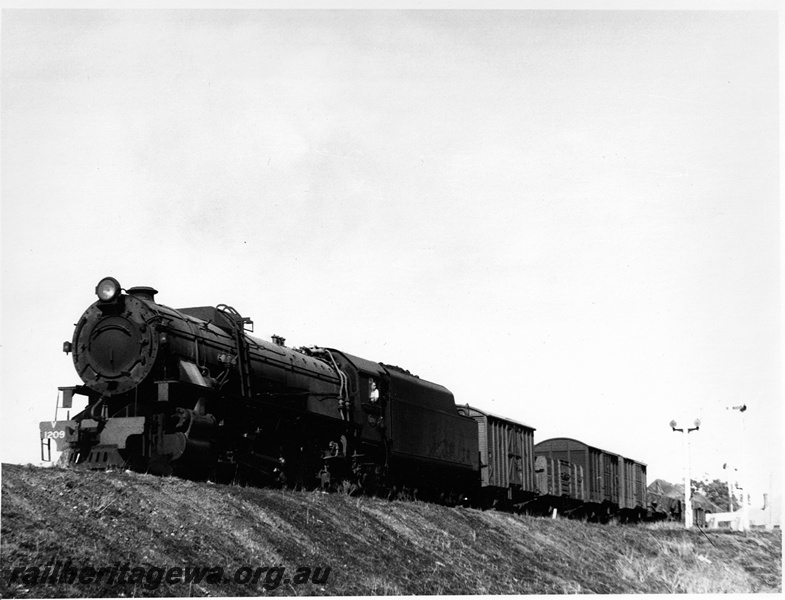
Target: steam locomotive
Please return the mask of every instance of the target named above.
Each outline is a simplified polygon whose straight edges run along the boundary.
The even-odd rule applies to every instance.
[[[86,408],[68,420],[41,422],[42,460],[50,460],[53,440],[66,463],[94,469],[120,468],[189,478],[311,488],[346,489],[370,494],[407,495],[440,502],[572,510],[641,515],[645,502],[645,465],[602,450],[586,451],[583,465],[559,452],[559,441],[534,447],[532,427],[465,405],[457,406],[451,391],[394,366],[367,360],[333,348],[312,347],[288,348],[280,336],[269,342],[252,336],[253,322],[228,305],[174,309],[155,302],[156,289],[144,286],[123,290],[117,280],[107,276],[96,285],[97,299],[78,320],[72,340],[64,343],[63,351],[71,354],[82,385],[62,388],[62,408],[72,409],[74,394],[87,397]],[[584,489],[583,482],[608,481],[607,492]]]

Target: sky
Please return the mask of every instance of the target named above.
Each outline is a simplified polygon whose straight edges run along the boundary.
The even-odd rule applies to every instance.
[[[38,422],[54,418],[58,387],[81,383],[62,348],[103,276],[115,276],[123,286],[150,285],[159,290],[158,302],[174,307],[228,304],[254,320],[256,337],[285,336],[288,346],[319,345],[399,366],[450,389],[457,400],[537,427],[535,441],[564,435],[647,463],[649,480],[682,481],[682,442],[668,422],[703,423],[690,437],[692,477],[724,478],[723,463],[742,465],[754,496],[781,487],[781,413],[778,15],[777,11],[505,10],[5,10],[1,14],[2,224],[2,461],[39,463]],[[745,414],[727,408],[747,404]]]

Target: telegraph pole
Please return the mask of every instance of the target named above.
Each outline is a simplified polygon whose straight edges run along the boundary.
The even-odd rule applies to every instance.
[[[685,495],[684,506],[685,529],[690,529],[693,525],[693,513],[691,503],[691,490],[690,467],[689,446],[688,433],[699,430],[701,423],[699,419],[695,419],[693,428],[679,428],[677,423],[674,419],[669,423],[674,432],[678,431],[682,433],[682,443],[684,466],[684,491]]]
[[[729,407],[730,410],[738,410],[742,417],[742,433],[740,442],[741,466],[739,477],[742,490],[741,505],[741,527],[742,531],[748,531],[750,527],[749,518],[748,498],[749,492],[747,485],[745,442],[746,432],[745,413],[747,409],[746,404],[737,406]]]

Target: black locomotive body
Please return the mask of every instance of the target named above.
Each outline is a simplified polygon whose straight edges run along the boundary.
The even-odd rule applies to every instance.
[[[467,405],[456,406],[452,393],[442,386],[421,379],[404,370],[326,347],[288,348],[278,335],[267,341],[251,336],[252,322],[227,305],[174,309],[155,302],[156,290],[142,286],[123,291],[115,278],[104,278],[96,288],[98,300],[87,309],[77,324],[72,341],[64,343],[83,384],[61,389],[63,407],[71,409],[74,393],[88,397],[86,408],[67,421],[41,422],[42,459],[50,459],[53,440],[67,463],[95,469],[128,468],[142,472],[254,484],[345,490],[538,512],[557,511],[605,518],[616,515],[640,515],[645,501],[646,466],[564,437],[534,444],[534,428]]]
[[[478,464],[475,422],[457,413],[452,395],[446,388],[424,381],[403,371],[328,348],[290,349],[276,336],[271,343],[251,336],[245,330],[252,323],[227,306],[173,309],[155,302],[153,288],[131,288],[124,294],[116,280],[108,277],[98,285],[99,300],[87,309],[77,325],[72,342],[64,344],[84,385],[63,389],[64,406],[70,406],[73,393],[88,396],[87,408],[71,420],[41,423],[42,440],[47,447],[53,439],[71,462],[96,468],[127,467],[141,471],[198,478],[239,479],[256,483],[331,487],[345,485],[373,489],[407,490],[422,497],[458,498],[470,494]]]

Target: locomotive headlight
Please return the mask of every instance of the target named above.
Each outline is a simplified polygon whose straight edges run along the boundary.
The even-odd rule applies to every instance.
[[[100,301],[108,302],[113,300],[120,294],[121,287],[118,281],[110,276],[101,280],[96,287],[95,291]]]

